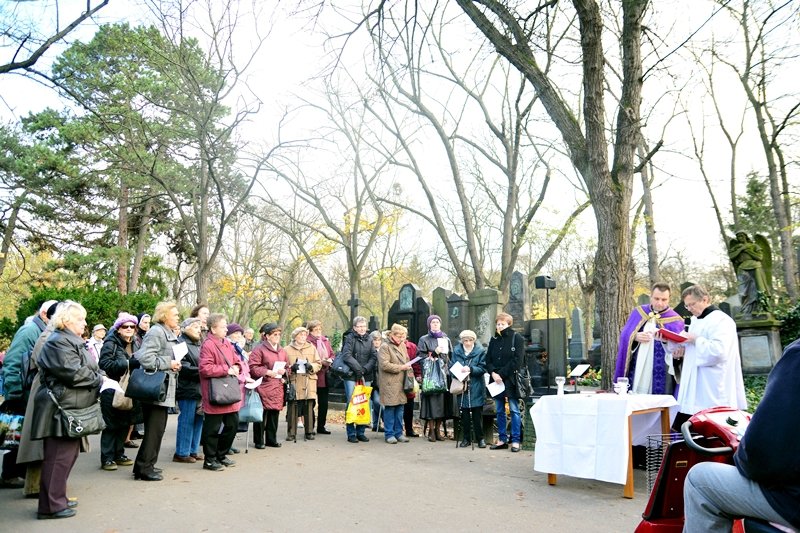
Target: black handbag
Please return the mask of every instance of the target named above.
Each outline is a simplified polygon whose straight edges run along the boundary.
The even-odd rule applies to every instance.
[[[294,384],[288,381],[285,386],[285,391],[284,400],[285,402],[292,401],[296,401],[297,398],[296,393],[296,388]]]
[[[520,399],[526,399],[531,396],[533,392],[533,388],[531,384],[531,378],[529,370],[527,366],[523,366],[522,368],[515,371],[515,375],[516,397]]]
[[[131,372],[125,394],[129,398],[150,403],[163,402],[166,400],[169,384],[166,372],[160,370],[149,372],[141,368],[136,368]]]
[[[344,380],[354,380],[355,376],[353,372],[348,365],[344,362],[344,358],[341,351],[335,357],[331,365],[332,372],[338,377]]]
[[[56,399],[52,391],[48,389],[48,394],[57,407],[60,413],[62,428],[64,435],[70,438],[78,438],[102,432],[106,426],[102,416],[100,403],[96,401],[88,407],[64,409]]]
[[[404,393],[409,394],[414,392],[414,388],[416,381],[412,373],[406,372],[404,376],[403,389]]]
[[[209,379],[209,404],[214,405],[224,406],[234,404],[242,400],[242,395],[237,376],[229,375],[221,377],[214,377]],[[224,353],[220,349],[220,353],[230,370],[231,365]]]

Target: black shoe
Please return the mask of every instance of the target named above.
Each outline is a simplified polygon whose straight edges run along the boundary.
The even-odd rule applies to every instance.
[[[134,480],[155,481],[159,481],[163,480],[163,476],[160,473],[155,472],[151,473],[153,474],[139,473],[134,474]]]
[[[255,449],[260,449],[258,450],[265,449],[265,444],[256,444],[254,445]]]
[[[158,474],[159,474],[163,473],[163,469],[155,467],[153,467],[152,471]]]
[[[67,518],[72,517],[76,515],[76,510],[68,507],[60,511],[53,513],[37,513],[37,519],[56,519]]]
[[[215,471],[219,471],[224,469],[223,465],[216,461],[211,461],[213,462],[204,462],[203,467],[203,469]]]
[[[279,448],[283,445],[281,443],[277,442],[273,443],[267,443],[266,446],[268,447]]]
[[[359,441],[360,440],[355,437],[348,437],[347,441],[350,443],[358,443]]]
[[[363,442],[369,442],[370,439],[364,435],[357,435],[356,438],[358,441]]]
[[[17,478],[0,479],[0,488],[16,489],[20,489],[24,488],[25,483],[24,479],[20,477],[15,477]]]
[[[503,442],[499,442],[490,446],[490,450],[508,449],[508,443]]]
[[[304,440],[308,441],[310,440],[314,440],[315,438],[315,436],[313,434],[309,433],[310,434],[305,434],[304,439]]]
[[[410,438],[416,438],[420,437],[420,435],[414,432],[410,432],[406,433],[406,436]]]
[[[482,449],[487,447],[485,440],[483,439],[481,439],[478,444],[478,447]]]
[[[221,465],[225,467],[229,467],[233,466],[237,463],[227,457],[223,457],[222,459],[218,461]]]
[[[317,429],[317,433],[320,434],[326,435],[331,434],[331,432],[324,428],[320,428],[322,429]]]
[[[287,435],[286,440],[291,442],[292,441],[296,442],[296,436],[291,435]]]
[[[459,447],[467,447],[471,446],[471,441],[466,440],[462,440],[459,444]]]
[[[239,449],[235,448],[236,447],[231,447],[230,449],[230,453],[234,454],[238,454],[240,453]]]

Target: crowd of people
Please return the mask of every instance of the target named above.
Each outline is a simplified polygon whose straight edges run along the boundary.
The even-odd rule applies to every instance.
[[[152,314],[120,312],[109,330],[100,323],[88,331],[85,310],[77,301],[48,302],[15,334],[3,368],[7,398],[4,410],[13,409],[26,417],[19,447],[4,456],[3,486],[23,488],[25,495],[39,498],[39,519],[74,517],[78,500],[67,497],[67,480],[80,451],[88,451],[88,440],[65,431],[59,412],[96,407],[103,424],[100,433],[99,469],[111,472],[131,465],[133,480],[163,481],[162,469],[157,466],[169,414],[177,412],[177,427],[173,463],[201,463],[204,470],[219,471],[235,465],[234,438],[243,427],[238,418],[249,388],[259,398],[264,417],[253,423],[254,448],[281,447],[278,431],[280,413],[285,411],[286,441],[296,442],[300,430],[305,441],[332,433],[326,428],[334,352],[319,320],[311,320],[291,331],[288,344],[282,345],[283,327],[273,322],[259,327],[260,341],[251,328],[246,329],[200,304],[182,322],[175,302],[159,302]],[[340,356],[350,371],[341,375],[348,402],[358,384],[372,388],[369,419],[373,432],[382,432],[387,444],[405,443],[421,435],[414,430],[414,401],[419,393],[424,434],[431,443],[447,439],[445,420],[461,419],[464,429],[460,446],[486,447],[482,416],[487,399],[485,375],[497,383],[512,380],[524,350],[516,345],[523,339],[509,328],[513,319],[505,313],[498,315],[496,334],[485,351],[474,332],[466,329],[455,344],[441,329],[441,319],[434,314],[427,318],[428,332],[416,343],[409,341],[407,328],[395,323],[389,330],[368,332],[367,318],[358,316],[344,337]],[[490,448],[520,450],[519,401],[508,386],[507,391],[512,418],[510,441],[505,429],[505,394],[495,399],[501,436]],[[122,394],[135,375],[157,375],[165,375],[159,399],[134,399]],[[228,376],[236,385],[236,401],[217,402],[212,381]],[[367,424],[348,423],[345,430],[348,443],[368,442]],[[448,391],[450,381],[463,383],[457,394]],[[130,449],[136,449],[136,458],[127,457]],[[456,364],[460,373],[448,372]]]

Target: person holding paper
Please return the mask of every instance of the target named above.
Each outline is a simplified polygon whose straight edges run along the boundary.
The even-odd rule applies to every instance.
[[[202,409],[198,415],[198,406],[202,399],[200,389],[199,362],[201,343],[201,322],[199,318],[188,318],[181,323],[181,334],[178,339],[180,343],[185,343],[187,352],[181,359],[181,365],[176,393],[176,399],[179,409],[176,437],[176,449],[172,462],[187,463],[193,463],[203,459],[200,449],[200,442],[203,425]]]
[[[286,380],[288,358],[285,351],[280,345],[282,329],[277,323],[266,323],[260,327],[261,342],[254,347],[250,357],[250,365],[251,375],[257,379],[262,377],[262,383],[257,389],[262,401],[264,409],[264,417],[261,423],[254,423],[254,441],[256,449],[263,449],[267,447],[281,447],[281,443],[277,441],[277,431],[279,420],[279,414],[284,406],[284,384]]]
[[[496,416],[498,431],[498,441],[489,449],[507,449],[509,445],[505,404],[507,398],[511,417],[511,451],[516,452],[520,451],[521,433],[521,417],[515,382],[515,371],[522,366],[524,359],[525,342],[523,337],[512,329],[513,317],[506,313],[498,313],[496,320],[496,331],[489,343],[487,354],[487,370],[495,384],[504,386],[504,391],[494,396],[496,407]]]
[[[386,443],[393,444],[400,442],[409,442],[408,438],[403,435],[403,417],[404,407],[407,401],[404,385],[405,377],[413,375],[412,368],[405,345],[407,330],[403,325],[393,324],[390,331],[388,341],[383,343],[378,351],[379,365],[378,380],[381,390],[381,401],[384,411],[384,436]]]
[[[732,318],[711,303],[709,293],[702,285],[693,285],[684,290],[681,295],[685,306],[693,315],[684,343],[667,342],[667,364],[673,368],[676,361],[683,361],[678,379],[679,385],[677,399],[679,410],[672,427],[678,429],[692,415],[704,409],[719,406],[747,409],[747,401],[744,388],[736,324]]]
[[[164,478],[155,467],[166,427],[169,406],[174,408],[177,373],[181,363],[174,358],[174,346],[179,343],[174,331],[179,325],[179,313],[175,302],[162,302],[157,305],[152,317],[152,323],[143,340],[141,348],[135,355],[143,369],[150,371],[159,370],[166,372],[168,380],[168,391],[165,401],[152,403],[141,402],[145,433],[134,464],[133,470],[134,480],[159,481]]]
[[[293,330],[291,335],[292,341],[286,348],[286,354],[290,368],[289,381],[295,388],[295,400],[290,400],[287,404],[287,416],[288,424],[286,440],[296,442],[297,422],[298,417],[301,412],[305,419],[304,429],[305,433],[304,440],[314,440],[313,430],[314,426],[313,420],[316,395],[317,374],[322,366],[317,350],[312,344],[307,342],[308,330],[302,326]]]
[[[614,376],[614,382],[620,377],[628,377],[631,387],[631,391],[640,394],[673,394],[675,382],[667,367],[664,346],[654,338],[656,330],[663,328],[676,333],[682,333],[685,325],[682,317],[669,307],[670,287],[667,283],[655,283],[651,289],[650,304],[634,308],[621,332]]]
[[[139,361],[132,356],[139,347],[135,340],[135,335],[137,320],[134,315],[124,312],[119,315],[112,328],[112,332],[106,337],[101,349],[99,359],[99,367],[110,378],[118,382],[126,374],[139,367]],[[115,409],[112,404],[114,395],[114,390],[108,389],[101,392],[100,396],[101,408],[106,427],[101,433],[100,446],[101,468],[106,471],[118,470],[118,466],[131,466],[134,462],[126,456],[124,444],[136,410],[123,410]]]
[[[441,318],[437,315],[430,315],[427,320],[429,332],[420,338],[417,344],[417,355],[428,360],[422,362],[423,368],[423,385],[420,402],[420,418],[425,421],[429,442],[446,440],[440,434],[439,428],[446,419],[453,416],[452,395],[448,393],[446,375],[438,377],[442,362],[447,369],[452,352],[452,344],[446,334],[441,329]],[[426,391],[424,381],[426,368],[431,372],[437,373],[437,378],[443,379],[443,390],[435,392]]]
[[[415,432],[413,426],[414,400],[416,397],[416,392],[406,392],[407,402],[404,406],[404,411],[403,415],[405,431],[406,436],[410,438],[418,438],[419,434]],[[404,343],[410,361],[416,358],[417,348],[416,344],[406,339]],[[422,379],[422,373],[419,361],[412,363],[412,372],[417,383],[421,383]]]
[[[457,366],[461,371],[460,376],[455,374],[454,378],[466,382],[467,388],[465,393],[460,395],[456,398],[460,409],[461,416],[462,440],[458,446],[467,447],[477,440],[479,448],[485,448],[486,444],[483,433],[482,415],[486,390],[483,376],[486,372],[486,351],[480,343],[476,343],[477,335],[472,330],[465,330],[460,333],[460,343],[454,348],[452,369]]]

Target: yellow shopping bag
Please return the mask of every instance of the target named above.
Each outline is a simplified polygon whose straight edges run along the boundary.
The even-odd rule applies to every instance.
[[[357,425],[371,425],[370,407],[369,405],[372,387],[361,384],[356,384],[346,412],[346,423],[353,423]]]

